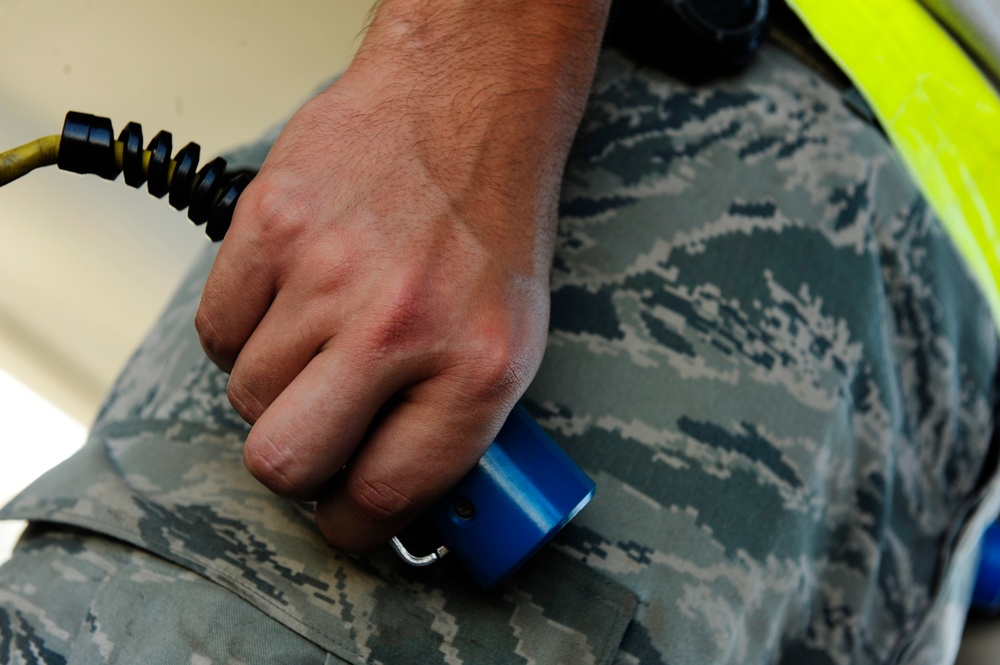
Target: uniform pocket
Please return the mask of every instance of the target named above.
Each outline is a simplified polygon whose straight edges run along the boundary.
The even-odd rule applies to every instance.
[[[535,663],[550,665],[609,664],[614,660],[625,631],[637,608],[637,598],[631,591],[591,570],[584,564],[550,547],[542,550],[497,591],[480,592],[454,562],[438,564],[428,569],[403,572],[408,581],[377,590],[375,610],[366,622],[373,628],[361,651],[363,660],[391,665],[407,663],[473,663],[477,665],[525,665]]]

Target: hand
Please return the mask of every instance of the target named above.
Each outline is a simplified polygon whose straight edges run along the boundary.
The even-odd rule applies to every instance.
[[[435,37],[442,20],[414,31],[412,12],[397,21],[389,1],[383,7],[352,66],[339,81],[304,106],[289,123],[241,200],[207,283],[195,323],[205,349],[215,363],[231,374],[228,398],[252,428],[244,449],[249,471],[276,494],[317,502],[317,522],[329,541],[348,550],[361,551],[385,542],[453,485],[475,464],[536,372],[544,349],[548,316],[548,286],[561,170],[588,86],[566,93],[567,84],[580,84],[580,66],[559,62],[563,73],[539,66],[539,54],[499,62],[489,59],[510,46],[483,47],[474,33]],[[589,81],[594,53],[582,67],[583,84]],[[471,51],[476,57],[455,58],[456,47]]]

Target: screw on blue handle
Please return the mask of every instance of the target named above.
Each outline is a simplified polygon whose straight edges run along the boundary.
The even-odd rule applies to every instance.
[[[594,483],[534,420],[523,406],[518,405],[511,413],[495,440],[475,468],[435,506],[424,515],[421,522],[437,534],[453,555],[457,557],[480,586],[489,589],[503,581],[547,542],[589,502],[595,491]]]
[[[1000,611],[1000,522],[995,522],[986,531],[983,537],[978,571],[972,599],[973,606],[981,610],[994,613]]]

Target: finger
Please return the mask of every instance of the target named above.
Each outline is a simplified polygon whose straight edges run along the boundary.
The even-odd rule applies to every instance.
[[[229,400],[247,423],[254,424],[264,412],[302,371],[331,339],[329,331],[335,328],[335,323],[320,310],[306,306],[292,289],[285,289],[278,292],[266,313],[240,351],[233,366],[228,386]]]
[[[406,364],[371,363],[360,360],[362,356],[335,345],[317,354],[264,412],[253,427],[244,447],[244,462],[253,475],[276,494],[302,500],[313,500],[327,482],[341,470],[351,456],[381,408],[400,387],[411,380]]]
[[[501,413],[487,416],[479,409],[462,406],[467,400],[439,389],[429,382],[417,387],[380,422],[343,474],[332,483],[329,493],[320,499],[317,506],[317,521],[325,537],[333,544],[349,551],[363,552],[383,544],[441,497],[473,467],[497,434],[508,408],[500,407]]]
[[[234,232],[241,218],[241,205],[237,203],[232,230],[223,241],[206,283],[195,319],[195,325],[203,348],[211,360],[226,372],[230,372],[241,350],[268,309],[275,294],[275,277],[272,270],[273,262],[269,261],[259,245],[250,241],[244,233]]]

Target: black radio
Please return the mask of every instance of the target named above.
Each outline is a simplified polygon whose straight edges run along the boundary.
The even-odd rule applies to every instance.
[[[768,0],[615,0],[611,9],[605,43],[644,64],[656,67],[679,78],[693,82],[700,82],[712,77],[737,71],[748,63],[759,46],[765,32],[768,13]]]

